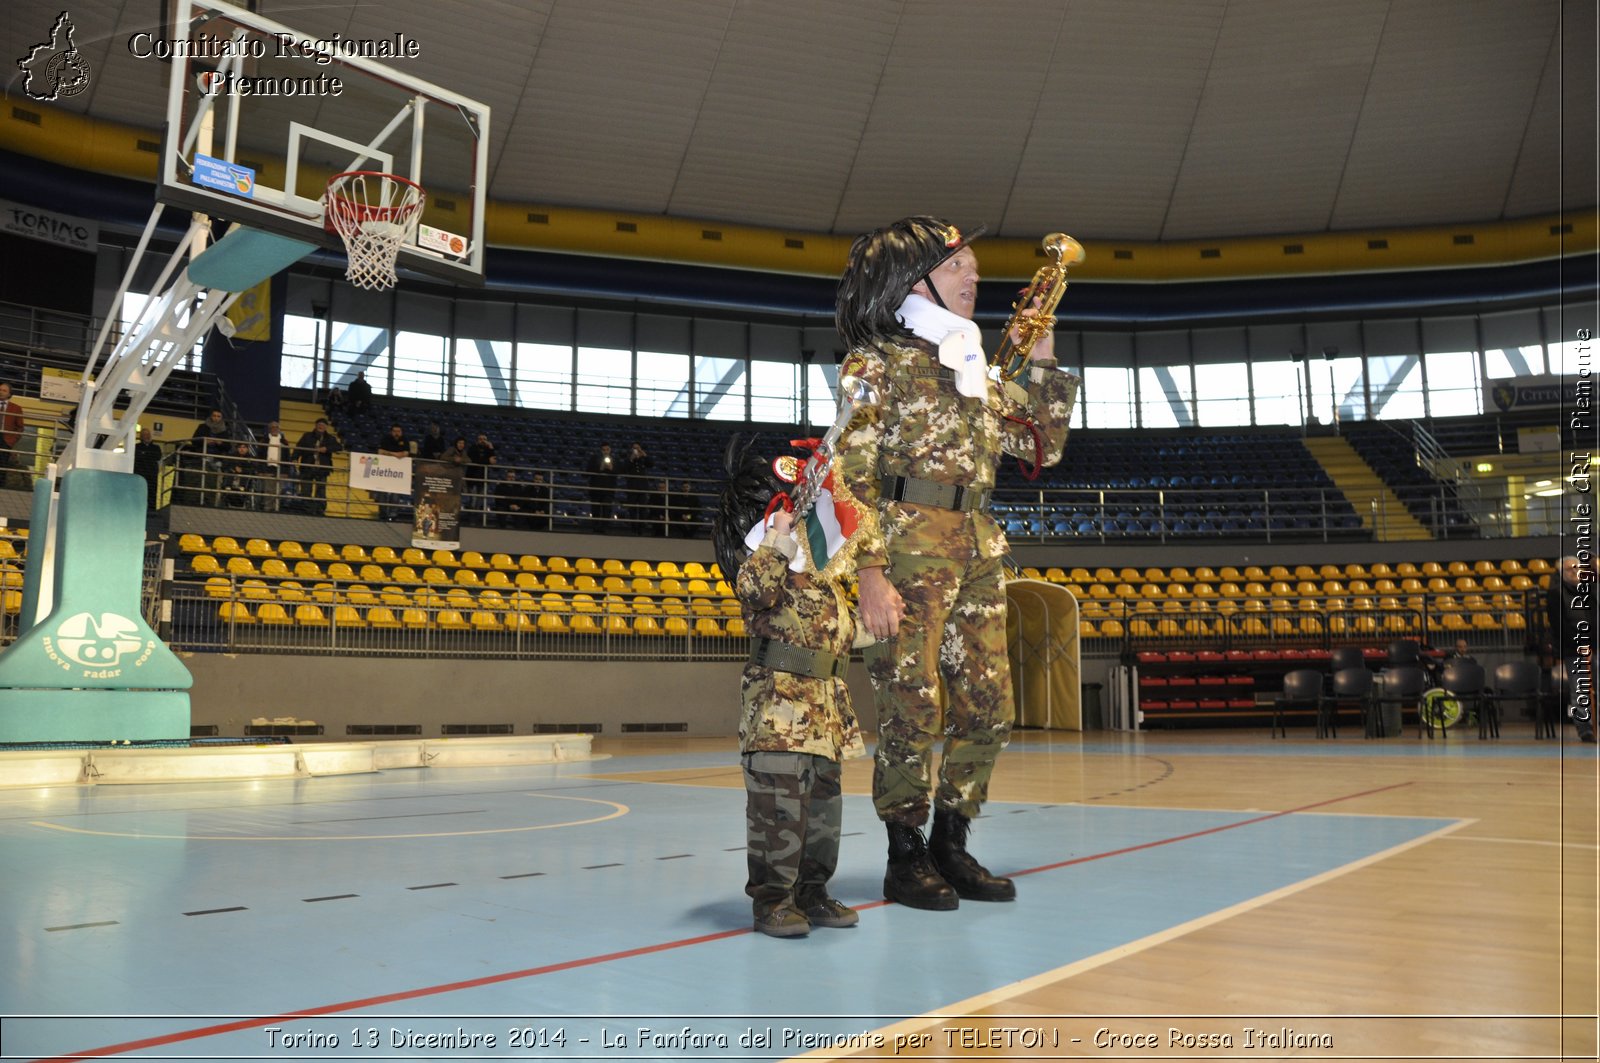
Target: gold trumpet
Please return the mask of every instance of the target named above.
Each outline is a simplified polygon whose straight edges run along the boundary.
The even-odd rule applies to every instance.
[[[1050,233],[1040,243],[1052,260],[1039,269],[1013,306],[1013,315],[1006,325],[993,361],[1003,381],[1012,381],[1027,368],[1031,351],[1040,337],[1055,325],[1054,313],[1067,287],[1066,268],[1084,261],[1086,251],[1078,241],[1064,233]],[[1036,313],[1024,314],[1031,308]]]

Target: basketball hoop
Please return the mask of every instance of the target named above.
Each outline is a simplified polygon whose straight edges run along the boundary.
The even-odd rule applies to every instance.
[[[324,227],[342,237],[348,256],[347,279],[358,287],[374,291],[392,288],[397,282],[395,266],[400,247],[415,237],[426,195],[422,186],[397,175],[371,171],[352,171],[334,175],[329,181],[325,198]]]

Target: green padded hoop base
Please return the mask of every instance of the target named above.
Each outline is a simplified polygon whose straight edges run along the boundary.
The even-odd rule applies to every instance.
[[[318,245],[239,225],[204,251],[189,264],[187,271],[190,280],[201,287],[237,292],[248,290],[315,251]]]

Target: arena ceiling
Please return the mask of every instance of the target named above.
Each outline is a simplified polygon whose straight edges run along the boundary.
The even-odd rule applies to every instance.
[[[258,0],[260,13],[314,35],[366,39],[408,32],[421,46],[408,71],[492,105],[490,199],[710,220],[813,233],[852,234],[910,212],[931,212],[1018,239],[1061,228],[1087,239],[1166,241],[1510,220],[1596,206],[1596,14],[1593,0],[472,0]],[[5,33],[17,55],[69,5],[80,48],[98,72],[88,92],[54,104],[102,120],[159,128],[164,88],[126,46],[135,31],[159,29],[159,0],[9,0]],[[15,69],[3,83],[12,100],[22,95]]]

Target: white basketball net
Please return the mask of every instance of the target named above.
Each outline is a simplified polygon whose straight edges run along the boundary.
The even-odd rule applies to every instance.
[[[387,174],[356,172],[336,176],[331,180],[325,198],[325,223],[344,240],[348,258],[347,279],[356,286],[368,290],[385,290],[397,284],[395,265],[400,247],[413,238],[419,224],[425,193],[421,186]]]

